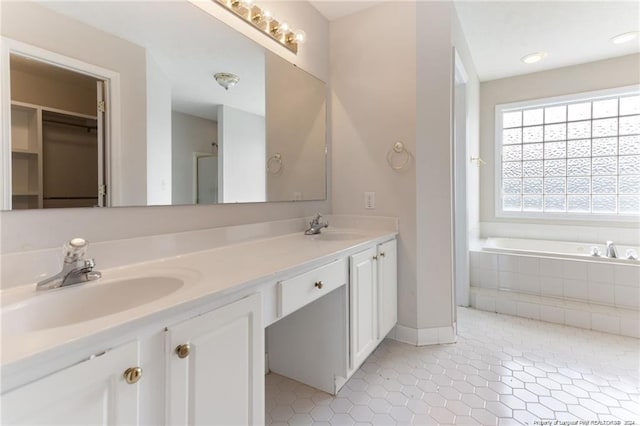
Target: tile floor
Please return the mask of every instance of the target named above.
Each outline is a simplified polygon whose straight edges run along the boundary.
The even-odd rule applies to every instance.
[[[456,344],[420,347],[415,347],[386,339],[335,397],[275,374],[266,376],[266,423],[272,425],[405,425],[466,424],[487,425],[533,425],[540,420],[558,420],[557,424],[577,424],[570,421],[588,421],[579,424],[640,424],[640,340],[470,309],[458,308],[458,340]]]

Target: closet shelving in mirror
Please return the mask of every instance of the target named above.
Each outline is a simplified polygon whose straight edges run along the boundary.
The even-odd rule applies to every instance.
[[[283,46],[297,55],[299,45],[305,42],[306,34],[303,30],[293,30],[286,22],[276,19],[271,12],[254,4],[252,0],[214,0],[214,2],[220,5],[229,11]]]

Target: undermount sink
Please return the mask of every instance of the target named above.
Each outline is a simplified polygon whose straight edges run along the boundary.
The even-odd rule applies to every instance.
[[[104,282],[100,282],[80,285],[41,292],[26,301],[2,308],[2,333],[13,335],[66,326],[122,312],[152,302],[168,295],[180,289],[185,283],[180,279],[172,277],[141,277]]]
[[[319,234],[311,235],[312,239],[320,241],[341,241],[361,239],[366,237],[366,235],[362,233],[353,231],[324,231]]]

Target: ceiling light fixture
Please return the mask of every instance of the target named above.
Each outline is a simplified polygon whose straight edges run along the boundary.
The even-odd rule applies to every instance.
[[[214,74],[215,80],[226,90],[234,86],[239,82],[239,78],[237,75],[230,73],[223,72]]]
[[[543,59],[547,56],[547,52],[535,52],[537,53],[532,53],[525,56],[521,58],[521,61],[527,64],[531,64],[536,63]]]
[[[615,36],[610,39],[610,42],[614,44],[620,44],[628,42],[638,38],[638,37],[640,33],[639,31],[630,31],[632,32],[628,32],[620,34]]]
[[[306,33],[301,30],[292,30],[287,23],[280,21],[274,17],[271,12],[254,4],[254,0],[216,0],[215,2],[246,22],[282,45],[297,55],[298,46],[306,41]]]

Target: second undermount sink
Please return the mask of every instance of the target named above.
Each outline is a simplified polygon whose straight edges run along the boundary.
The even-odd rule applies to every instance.
[[[42,292],[25,301],[2,308],[2,333],[13,335],[66,326],[122,312],[154,301],[173,293],[181,288],[185,284],[180,278],[159,276],[161,277],[143,277],[85,284]]]
[[[367,236],[363,233],[354,231],[328,230],[323,230],[320,234],[312,235],[311,238],[315,240],[322,241],[340,241],[355,240],[364,238]]]

